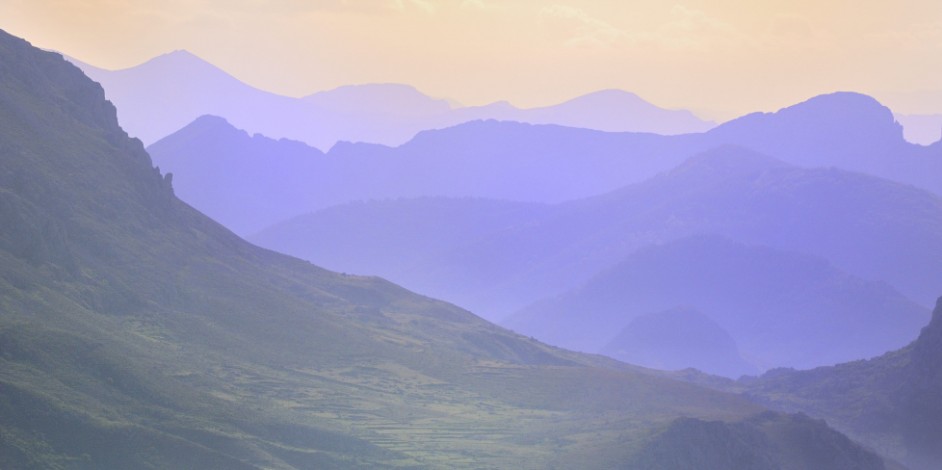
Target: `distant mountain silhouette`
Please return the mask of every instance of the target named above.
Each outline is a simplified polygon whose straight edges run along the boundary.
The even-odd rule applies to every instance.
[[[942,405],[938,399],[942,394],[942,299],[939,299],[929,323],[915,341],[905,347],[877,358],[804,371],[786,370],[771,371],[757,380],[745,381],[737,385],[749,396],[779,409],[800,410],[813,416],[825,419],[836,428],[914,470],[935,470],[942,461]]]
[[[371,116],[388,119],[398,117],[431,117],[452,111],[452,106],[445,100],[431,98],[410,85],[396,84],[367,84],[342,86],[328,91],[318,92],[302,98],[324,110],[367,119]]]
[[[942,289],[942,205],[938,197],[918,189],[859,174],[833,169],[803,169],[740,148],[728,147],[696,156],[677,168],[645,182],[598,197],[531,210],[512,211],[510,203],[473,205],[467,202],[402,199],[371,204],[339,206],[271,228],[252,240],[265,246],[350,272],[383,274],[420,292],[453,301],[491,319],[499,319],[533,302],[576,287],[641,248],[697,234],[718,234],[740,242],[813,255],[829,261],[834,267],[866,280],[884,280],[908,297],[927,305],[934,291]],[[405,248],[394,240],[428,240],[434,234],[435,242],[417,242]],[[434,229],[438,224],[469,228],[467,232]],[[650,312],[676,303],[650,307]],[[488,225],[488,220],[500,220],[500,225]],[[378,237],[363,237],[363,233],[376,233]]]
[[[271,213],[265,203],[243,204],[252,197],[264,198],[267,193],[255,191],[253,177],[265,182],[270,162],[283,169],[282,152],[297,153],[297,143],[282,146],[272,139],[269,146],[246,146],[232,142],[214,142],[218,139],[237,139],[243,134],[200,124],[173,134],[148,148],[160,166],[178,176],[177,187],[184,198],[245,236],[287,218],[344,202],[374,198],[437,196],[466,197],[553,203],[601,194],[651,177],[674,167],[688,157],[727,144],[750,146],[783,161],[807,167],[834,167],[863,172],[942,193],[942,152],[942,142],[927,147],[905,142],[890,112],[869,97],[849,92],[822,96],[774,113],[749,115],[705,133],[674,136],[632,133],[613,133],[556,126],[490,121],[474,121],[444,129],[421,132],[399,147],[341,142],[333,147],[322,164],[292,169],[297,177],[278,190],[296,195]],[[242,182],[231,180],[223,166],[206,172],[199,159],[226,160],[211,153],[233,148],[242,164],[254,171],[242,173]],[[415,109],[444,107],[445,103],[424,99],[409,87],[383,85],[382,90],[393,86],[404,101],[416,101]],[[377,92],[375,87],[365,86],[336,91],[345,95],[364,96]],[[240,206],[242,211],[228,215],[215,210],[225,206]],[[185,176],[196,170],[200,175]],[[207,134],[196,140],[196,133]]]
[[[304,202],[331,192],[325,185],[336,187],[342,183],[326,176],[332,165],[321,151],[299,142],[286,140],[275,140],[259,135],[252,136],[233,127],[223,119],[215,116],[203,116],[176,133],[173,140],[164,139],[148,148],[156,164],[164,171],[174,174],[174,184],[177,194],[185,201],[239,233],[245,233],[295,215]]]
[[[744,146],[794,164],[807,167],[835,167],[862,172],[918,186],[942,195],[942,150],[942,145],[925,148],[905,141],[901,124],[897,123],[891,111],[871,97],[857,93],[841,92],[816,97],[773,113],[755,113],[727,122],[708,132],[707,139],[715,144],[733,144]]]
[[[601,353],[626,362],[663,370],[674,370],[692,367],[705,372],[734,378],[747,374],[756,374],[759,370],[743,359],[735,341],[725,329],[707,316],[692,308],[679,307],[637,316],[601,349]]]
[[[422,132],[409,142],[396,148],[372,144],[339,143],[323,159],[315,148],[302,149],[298,142],[252,137],[221,119],[200,120],[147,148],[162,170],[175,173],[175,186],[182,198],[244,236],[249,235],[284,219],[341,203],[365,199],[432,196],[467,197],[540,202],[557,202],[589,196],[641,180],[681,162],[685,155],[685,136],[667,137],[651,134],[612,133],[563,127],[491,121],[476,121],[443,130]],[[285,174],[291,175],[273,186],[266,185]]]
[[[911,187],[838,169],[802,169],[740,148],[726,147],[694,157],[671,172],[605,195],[558,205],[547,213],[470,241],[455,239],[451,250],[428,252],[405,263],[410,287],[452,301],[495,320],[534,301],[574,288],[643,246],[698,234],[719,234],[733,240],[817,256],[829,260],[835,267],[864,279],[886,281],[908,297],[926,305],[942,284],[942,203],[938,197]],[[290,234],[291,230],[316,234],[319,217],[313,217],[307,230],[302,222],[268,232],[266,246],[302,256],[310,253],[334,251],[336,260],[346,256],[367,272],[383,272],[357,253],[374,251],[375,241],[349,236],[349,244],[333,244],[328,237],[310,236],[309,242],[316,250],[304,250],[302,236]],[[336,239],[372,228],[365,219],[352,216],[330,226]],[[394,212],[415,213],[404,199],[388,206]],[[456,203],[447,220],[461,220],[463,208]],[[397,229],[408,232],[414,224],[404,224]],[[294,240],[289,244],[276,243],[277,239]],[[425,236],[416,230],[412,236],[421,239]]]
[[[108,99],[116,105],[120,124],[134,137],[140,138],[145,144],[149,144],[185,126],[200,116],[208,114],[224,116],[239,127],[272,136],[280,137],[304,132],[311,141],[317,141],[315,133],[325,134],[335,125],[328,118],[329,114],[299,100],[259,90],[244,83],[187,51],[178,50],[152,59],[135,67],[113,71],[104,70],[73,60],[88,76],[102,85]],[[316,126],[308,123],[330,124],[329,129],[315,130]]]
[[[612,132],[643,132],[670,135],[704,132],[713,127],[714,123],[701,120],[687,110],[667,110],[653,105],[632,93],[621,90],[609,89],[587,94],[556,105],[525,109],[517,108],[505,102],[478,107],[456,109],[454,114],[463,117],[455,122],[476,119],[494,119],[539,124],[554,124],[571,127],[591,129]]]
[[[554,106],[526,109],[500,104],[466,108],[454,107],[445,100],[429,98],[411,86],[399,84],[373,84],[345,86],[312,94],[303,98],[292,98],[262,91],[240,82],[220,69],[186,51],[174,51],[128,69],[109,71],[72,59],[88,76],[102,84],[108,98],[117,105],[122,126],[149,145],[179,129],[199,116],[209,114],[223,117],[241,129],[275,138],[299,140],[326,151],[338,141],[361,142],[397,145],[404,143],[422,130],[443,128],[478,119],[495,119],[539,123],[554,123],[601,130],[649,132],[665,134],[677,134],[706,131],[714,124],[701,120],[688,111],[663,110],[627,92],[611,90],[591,94]]]
[[[352,273],[368,273],[381,276],[418,292],[431,295],[436,293],[425,291],[424,276],[414,272],[414,266],[462,245],[470,244],[485,236],[531,222],[551,213],[551,205],[465,198],[417,198],[347,203],[297,217],[271,227],[249,238],[254,244],[279,250],[311,261],[320,266]]]
[[[783,366],[807,368],[878,355],[906,344],[914,337],[927,318],[927,311],[908,300],[888,286],[860,279],[835,269],[822,259],[758,246],[746,246],[717,237],[697,236],[639,250],[579,288],[537,303],[506,320],[505,325],[523,334],[530,335],[549,343],[588,352],[598,352],[605,349],[621,330],[643,315],[685,305],[694,308],[722,326],[739,346],[744,358],[761,369]],[[714,366],[737,366],[732,363]],[[647,351],[635,350],[639,356]]]

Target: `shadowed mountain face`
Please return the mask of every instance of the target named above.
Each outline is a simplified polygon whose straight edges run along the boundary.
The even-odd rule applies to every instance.
[[[61,58],[0,32],[0,306],[0,463],[3,468],[529,468],[615,468],[635,456],[656,431],[683,416],[734,426],[762,409],[740,398],[659,377],[624,365],[554,349],[507,332],[453,306],[417,296],[380,279],[343,276],[250,245],[175,198],[169,181],[153,168],[141,145],[122,131],[101,89]],[[762,435],[781,446],[762,453],[764,458],[777,459],[784,450],[802,454],[802,446],[765,431]],[[832,451],[854,456],[861,449],[850,442],[834,442]],[[859,468],[883,468],[863,451]],[[828,431],[819,422],[807,435]]]
[[[778,370],[770,372],[756,380],[744,381],[739,384],[749,396],[781,409],[798,410],[826,419],[829,423],[884,454],[897,460],[914,470],[937,469],[942,461],[942,407],[938,399],[942,392],[942,298],[936,306],[932,319],[914,342],[904,348],[870,360],[853,362],[806,371]]]
[[[733,337],[721,326],[705,315],[691,308],[679,307],[673,309],[637,316],[599,351],[608,356],[630,363],[663,370],[676,370],[691,367],[711,374],[733,377],[757,373],[758,369],[744,360]]]
[[[762,247],[745,246],[715,237],[692,237],[638,251],[577,289],[532,305],[503,322],[514,330],[554,344],[589,352],[604,351],[622,328],[643,329],[649,341],[658,328],[647,314],[684,304],[695,308],[723,327],[739,346],[743,358],[762,369],[785,365],[804,368],[875,356],[904,345],[914,337],[926,320],[926,312],[887,286],[855,278],[832,267],[821,259]],[[704,323],[702,319],[694,318],[676,322],[674,333],[681,334],[684,328],[694,328],[706,334],[710,327],[694,327],[694,322]],[[728,354],[726,363],[716,362],[713,368],[734,369],[742,364]],[[697,357],[687,357],[687,366],[694,366]],[[647,350],[659,351],[653,343]],[[681,368],[675,361],[670,368]]]
[[[500,103],[476,107],[454,107],[445,100],[429,98],[411,86],[398,84],[373,84],[345,86],[299,98],[291,98],[261,91],[241,82],[214,66],[186,51],[174,51],[128,69],[108,71],[72,59],[88,76],[102,84],[108,98],[118,106],[120,123],[130,132],[149,144],[181,128],[199,116],[209,114],[221,116],[241,129],[276,138],[290,138],[326,151],[338,141],[363,142],[396,145],[404,143],[422,130],[442,128],[477,119],[494,119],[546,124],[550,123],[603,130],[679,134],[705,131],[714,124],[701,120],[688,111],[663,110],[630,93],[614,90],[602,91],[553,106],[523,109]]]

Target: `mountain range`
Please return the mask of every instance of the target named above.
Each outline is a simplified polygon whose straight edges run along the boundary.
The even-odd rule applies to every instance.
[[[428,196],[469,197],[536,202],[559,202],[593,195],[641,180],[682,160],[684,136],[673,140],[654,134],[609,133],[573,128],[492,121],[475,121],[439,131],[423,131],[409,142],[396,148],[370,144],[337,144],[326,154],[295,141],[275,140],[260,135],[250,136],[217,117],[203,117],[147,148],[160,168],[175,175],[176,187],[181,198],[245,237],[288,218],[337,204],[360,200]]]
[[[181,128],[198,117],[207,114],[223,117],[241,129],[273,137],[298,140],[325,151],[339,141],[376,143],[399,146],[420,131],[451,126],[471,120],[492,119],[539,123],[551,123],[614,131],[632,131],[677,134],[703,131],[712,127],[713,123],[701,120],[688,111],[661,109],[630,93],[617,90],[606,90],[573,99],[555,106],[521,109],[504,102],[472,107],[457,106],[447,100],[430,98],[409,85],[395,84],[349,85],[299,98],[281,96],[251,87],[189,52],[178,50],[154,58],[137,66],[114,71],[106,70],[72,59],[88,76],[102,84],[107,98],[117,106],[121,125],[148,145]]]
[[[58,55],[42,51],[0,31],[0,243],[0,466],[7,468],[586,468],[686,468],[692,460],[707,468],[730,468],[745,459],[763,464],[754,468],[886,468],[881,458],[818,421],[767,411],[739,396],[673,380],[652,371],[553,348],[502,329],[452,305],[414,294],[381,279],[337,274],[251,245],[174,197],[172,177],[157,172],[140,142],[127,137],[102,89]],[[677,439],[706,432],[710,439]]]
[[[793,164],[806,167],[833,167],[871,174],[942,194],[942,182],[933,176],[942,172],[942,142],[927,147],[907,142],[890,111],[871,98],[851,92],[817,97],[775,113],[746,115],[705,133],[676,136],[630,133],[613,133],[556,126],[492,121],[475,121],[436,131],[423,131],[407,143],[397,147],[342,143],[335,146],[325,155],[315,149],[302,149],[299,142],[276,140],[241,132],[223,120],[204,117],[147,148],[163,171],[174,173],[181,197],[245,237],[288,218],[349,201],[388,198],[429,196],[470,197],[551,203],[598,195],[644,180],[671,169],[689,157],[723,145],[744,146]],[[271,184],[286,174],[293,176],[280,184]]]
[[[829,266],[823,259],[757,246],[747,246],[714,236],[695,236],[641,249],[579,287],[531,305],[502,322],[513,330],[555,345],[586,352],[612,351],[610,343],[635,321],[657,312],[684,307],[696,308],[698,315],[681,317],[691,324],[707,325],[699,331],[720,330],[736,343],[741,359],[728,354],[708,363],[706,355],[674,369],[698,365],[706,372],[743,371],[743,361],[757,371],[786,365],[802,369],[876,356],[908,344],[928,320],[927,311],[884,284],[865,281]],[[693,338],[682,341],[663,341],[658,344],[663,356],[691,351]],[[663,330],[684,331],[684,322]],[[647,318],[648,326],[657,319]]]
[[[446,200],[435,201],[436,209],[426,200],[399,200],[344,205],[279,224],[252,237],[257,243],[342,270],[384,275],[418,291],[457,303],[497,321],[537,300],[572,290],[641,248],[697,234],[718,235],[737,242],[810,255],[828,261],[834,268],[867,281],[883,281],[923,306],[931,304],[934,293],[942,287],[942,226],[942,200],[936,195],[905,185],[838,169],[804,169],[738,147],[723,147],[694,157],[667,173],[604,195],[550,206],[485,203],[472,208],[472,203]],[[456,235],[432,227],[459,224],[466,219],[476,230]],[[397,240],[412,240],[410,249]],[[482,217],[481,211],[493,211],[491,217]],[[386,256],[370,256],[383,251]]]

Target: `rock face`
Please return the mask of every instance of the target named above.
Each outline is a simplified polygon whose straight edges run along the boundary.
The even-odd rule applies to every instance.
[[[601,349],[601,353],[625,362],[663,370],[676,370],[691,367],[711,374],[732,377],[758,373],[758,368],[747,363],[742,357],[735,341],[727,331],[707,316],[693,309],[682,307],[636,317],[611,341]]]

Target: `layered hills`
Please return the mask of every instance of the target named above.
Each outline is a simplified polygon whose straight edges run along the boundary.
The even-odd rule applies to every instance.
[[[531,202],[558,202],[585,197],[641,180],[682,161],[683,153],[674,151],[684,139],[675,142],[654,134],[622,134],[553,126],[537,126],[512,122],[478,121],[440,131],[424,132],[398,148],[366,144],[337,144],[326,154],[297,142],[249,135],[218,118],[204,117],[147,148],[160,168],[175,175],[180,197],[245,237],[287,218],[346,202],[373,199],[434,196],[487,198]],[[278,203],[275,213],[262,206],[266,200]],[[268,183],[287,174],[292,176],[274,187]],[[241,209],[231,213],[233,206]]]
[[[663,378],[643,370],[552,348],[501,329],[449,304],[418,296],[381,279],[341,275],[250,245],[174,197],[172,179],[155,170],[139,141],[127,138],[101,88],[60,57],[0,32],[0,217],[0,465],[6,468],[227,468],[614,468],[638,462],[662,468],[679,468],[660,448],[683,449],[688,456],[719,454],[743,439],[770,443],[753,449],[750,456],[785,468],[798,454],[812,467],[883,469],[882,460],[847,439],[814,440],[813,436],[837,435],[823,423],[766,412],[744,399]],[[688,429],[690,422],[725,430],[706,443],[670,440],[672,429]]]
[[[834,169],[803,169],[741,148],[725,147],[693,157],[670,172],[601,196],[522,212],[506,212],[491,203],[496,213],[518,214],[517,223],[506,219],[494,227],[468,210],[468,204],[445,200],[435,203],[450,209],[427,212],[427,203],[403,199],[362,205],[351,204],[297,218],[265,231],[252,239],[266,246],[319,262],[331,262],[335,269],[385,275],[427,294],[450,300],[496,320],[539,300],[576,288],[643,247],[694,235],[718,235],[737,242],[818,257],[830,263],[833,268],[866,281],[883,281],[921,305],[929,305],[935,292],[942,287],[942,225],[942,200],[926,191],[861,174]],[[427,250],[405,252],[398,262],[365,256],[387,246],[395,254],[397,239],[428,240],[427,228],[439,223],[456,224],[458,220],[480,220],[474,235],[450,238],[447,231],[439,231]],[[376,233],[372,238],[355,237],[359,233]],[[399,216],[411,222],[402,224],[392,223]],[[392,218],[377,218],[381,209]]]
[[[554,106],[524,109],[502,102],[483,106],[463,107],[442,99],[432,98],[407,85],[387,83],[344,86],[298,98],[277,95],[251,87],[189,52],[178,50],[154,58],[142,64],[126,69],[111,71],[70,59],[94,80],[102,84],[107,98],[118,106],[120,124],[148,145],[181,128],[201,115],[217,115],[252,133],[301,141],[325,151],[339,141],[362,142],[396,145],[406,142],[420,131],[447,127],[471,120],[494,119],[536,123],[549,123],[604,130],[680,134],[708,130],[714,123],[701,120],[688,111],[661,109],[630,93],[617,90],[607,90],[576,98]]]
[[[691,354],[687,366],[698,366],[708,372],[732,371],[743,373],[743,358],[752,365],[754,371],[785,365],[807,368],[875,356],[906,345],[927,321],[926,311],[885,285],[847,275],[819,258],[757,246],[747,246],[716,237],[696,236],[641,249],[578,288],[536,303],[502,322],[514,330],[560,346],[589,352],[612,351],[610,342],[619,340],[623,328],[647,325],[643,338],[663,339],[645,350],[667,358],[669,350],[675,355]],[[698,310],[702,318],[685,318],[657,329],[649,314],[687,305]],[[703,334],[719,328],[708,343],[688,334],[673,340],[660,330],[680,333],[692,328]],[[711,357],[704,353],[693,355],[699,340],[716,349],[724,347],[727,353]],[[735,341],[742,358],[728,352],[736,350],[723,342],[722,332],[728,332],[727,343]],[[658,368],[682,368],[686,365],[675,360]],[[637,363],[653,365],[649,360]]]
[[[376,198],[426,197],[467,197],[553,203],[603,194],[671,170],[689,157],[728,144],[747,147],[791,164],[807,168],[835,168],[864,173],[942,194],[942,189],[934,175],[942,171],[942,143],[924,146],[906,142],[890,111],[868,96],[851,93],[839,93],[817,97],[775,113],[747,115],[705,133],[676,136],[605,132],[556,126],[490,121],[475,121],[440,130],[422,132],[398,148],[379,145],[340,143],[323,156],[315,149],[299,150],[300,142],[253,137],[220,119],[202,118],[148,148],[158,165],[177,176],[180,196],[245,237],[285,219],[346,202]],[[265,182],[282,173],[294,175],[281,186],[272,189]],[[278,210],[272,213],[264,202],[245,204],[245,200],[278,200]],[[227,213],[219,207],[242,206],[238,213]],[[226,165],[233,164],[247,171],[228,171]],[[296,159],[299,154],[309,155],[303,162]]]

